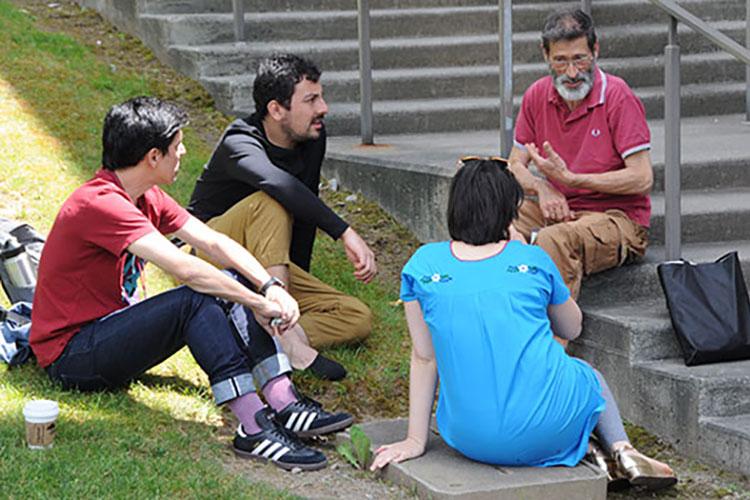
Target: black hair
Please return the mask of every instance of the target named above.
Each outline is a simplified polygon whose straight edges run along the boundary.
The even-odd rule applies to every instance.
[[[450,188],[447,215],[448,228],[450,236],[453,240],[473,245],[480,245],[497,242],[504,239],[509,239],[508,227],[518,214],[518,209],[523,200],[523,189],[508,168],[506,163],[488,159],[466,160],[453,177]]]
[[[165,154],[180,129],[188,123],[187,113],[175,105],[152,97],[141,96],[133,98],[121,104],[111,107],[104,120],[102,139],[102,164],[104,168],[112,171],[133,166],[139,163],[153,147]]]
[[[542,33],[542,42],[545,53],[549,53],[551,43],[562,40],[569,41],[582,37],[586,37],[587,43],[589,48],[593,53],[597,38],[594,26],[593,19],[581,9],[568,9],[554,12],[547,17]]]
[[[304,79],[317,83],[320,78],[321,72],[312,61],[289,53],[279,53],[260,60],[253,86],[253,97],[255,105],[255,116],[262,120],[268,114],[267,107],[268,103],[275,100],[285,108],[290,109],[291,101],[295,85]]]

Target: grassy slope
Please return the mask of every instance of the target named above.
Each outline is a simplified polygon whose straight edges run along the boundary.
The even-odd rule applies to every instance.
[[[159,496],[278,497],[288,496],[261,484],[252,485],[225,472],[220,461],[227,451],[223,415],[212,403],[206,381],[185,350],[124,391],[92,395],[64,392],[53,386],[39,369],[30,365],[11,371],[0,364],[0,481],[6,494],[20,498],[68,496],[73,497],[155,497]],[[0,0],[0,128],[0,211],[3,215],[21,218],[47,231],[60,204],[75,187],[92,174],[98,164],[100,123],[108,107],[131,96],[153,93],[157,85],[134,73],[112,71],[111,67],[97,61],[90,49],[63,35],[38,32],[31,16]],[[25,448],[21,410],[26,400],[43,397],[58,400],[62,406],[56,448],[46,453],[30,452]],[[184,176],[170,191],[184,203],[200,166],[211,150],[188,129],[186,144],[193,154],[183,162]],[[169,282],[162,277],[155,288],[164,288]]]

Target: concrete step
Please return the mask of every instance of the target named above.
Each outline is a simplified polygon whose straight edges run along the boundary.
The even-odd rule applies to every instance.
[[[388,69],[373,70],[373,94],[375,100],[417,99],[424,98],[447,98],[468,96],[493,97],[499,94],[499,68],[494,65],[472,66]],[[738,81],[745,78],[745,67],[730,55],[722,53],[711,53],[689,54],[682,58],[682,81],[684,85],[699,83]],[[598,62],[604,70],[625,79],[632,87],[664,86],[663,56],[649,57],[618,59],[603,59]],[[223,109],[252,110],[252,85],[255,75],[251,73],[235,75],[202,78],[202,82]],[[323,73],[326,98],[330,103],[359,101],[359,71],[332,71]],[[547,74],[548,68],[545,63],[517,64],[514,68],[514,90],[518,96],[537,79]]]
[[[375,133],[385,130],[395,134],[413,133],[446,132],[457,130],[475,130],[497,127],[499,119],[499,99],[495,97],[482,97],[467,96],[460,98],[393,100],[373,101],[374,127]],[[703,116],[708,112],[723,113],[736,113],[744,108],[745,83],[724,83],[683,85],[681,89],[682,117]],[[360,103],[330,102],[330,111],[327,121],[331,134],[340,135],[358,134],[360,125]],[[663,117],[664,91],[662,87],[635,88],[634,90],[645,106],[647,119],[657,119]],[[518,95],[514,99],[514,114],[517,115],[521,99]],[[233,113],[239,114],[250,113],[251,109],[234,109]]]
[[[599,308],[618,307],[624,302],[648,302],[645,306],[666,309],[662,290],[657,273],[657,265],[666,260],[664,247],[658,244],[650,245],[642,262],[592,275],[585,280],[586,286],[582,288],[579,302],[587,307]],[[693,243],[684,243],[682,250],[682,258],[694,263],[711,262],[732,251],[737,251],[739,256],[746,282],[750,290],[750,239]],[[660,313],[649,314],[649,318],[658,316]],[[740,238],[747,235],[740,233]],[[654,305],[653,300],[658,300]]]
[[[174,45],[166,51],[170,59],[180,71],[195,78],[254,72],[258,58],[276,51],[287,51],[310,57],[325,71],[358,70],[358,42],[354,39],[308,41],[279,41],[271,43],[231,43],[200,45]],[[497,34],[480,35],[392,38],[372,40],[373,69],[381,69],[452,66],[458,60],[464,65],[495,65],[498,59]],[[662,54],[666,38],[666,28],[662,24],[623,26],[602,29],[602,54],[609,58],[656,56]],[[526,32],[514,34],[514,61],[538,63],[541,59],[538,32]],[[715,49],[701,37],[685,29],[680,39],[683,54],[711,51]],[[744,23],[740,21],[723,21],[711,24],[738,40],[744,38]]]
[[[245,12],[273,12],[296,11],[347,10],[356,9],[356,0],[244,0],[243,4]],[[139,0],[140,12],[161,14],[168,13],[178,14],[189,13],[232,13],[232,0]],[[377,0],[377,2],[371,2],[371,9],[375,6],[382,8],[390,8],[401,7],[405,8],[426,7],[477,6],[493,4],[487,0]],[[549,0],[523,0],[524,3],[545,3]]]
[[[374,39],[391,37],[406,33],[413,37],[440,36],[448,32],[453,35],[494,34],[498,29],[498,7],[496,3],[488,3],[484,5],[381,8],[371,10],[371,35]],[[303,40],[357,38],[357,16],[356,5],[350,5],[348,9],[341,10],[252,12],[245,13],[246,41]],[[200,44],[234,42],[233,14],[227,13],[147,14],[140,16],[144,29],[160,32],[162,44]],[[617,0],[597,3],[594,12],[599,30],[610,25],[619,25],[625,17],[631,23],[648,23],[659,17],[661,11],[644,0]],[[513,32],[539,32],[547,14],[562,5],[558,3],[519,4],[513,9]],[[726,1],[706,2],[702,0],[694,0],[686,4],[700,17],[707,20],[738,19],[745,15],[738,2]],[[577,2],[566,2],[573,7]]]
[[[710,241],[730,241],[735,240],[744,235],[750,235],[750,189],[746,188],[736,190],[706,191],[687,191],[682,193],[682,240],[687,243]],[[652,195],[652,214],[649,238],[655,244],[661,244],[664,240],[664,199],[662,194]]]
[[[748,474],[750,467],[746,452],[749,442],[747,432],[750,415],[750,366],[749,360],[690,367],[686,367],[681,358],[676,358],[630,364],[626,359],[587,347],[574,346],[573,355],[583,357],[600,371],[608,382],[624,418],[637,423],[677,447],[680,451],[701,461],[712,462],[726,469]]]
[[[464,35],[496,33],[498,23],[497,6],[436,7],[415,9],[378,9],[371,12],[371,35],[374,39],[390,37],[407,32],[411,37],[431,37],[445,34]],[[245,41],[250,42],[330,40],[357,39],[357,10],[328,11],[304,11],[249,13],[245,15]],[[162,44],[202,44],[234,42],[233,14],[196,14],[170,15],[148,14],[140,17],[147,27],[163,26]]]
[[[580,302],[585,312],[584,319],[584,334],[576,342],[585,345],[587,349],[633,361],[647,361],[682,357],[682,352],[676,338],[661,290],[660,288],[655,295],[645,295],[640,298],[632,298],[626,301],[621,299],[617,302],[600,303],[602,305],[590,305]]]
[[[715,463],[724,469],[737,470],[745,474],[750,474],[750,414],[745,414],[728,417],[705,417],[700,420],[700,430],[697,447],[701,449],[714,449],[718,451],[713,454]]]
[[[440,499],[469,498],[479,500],[515,500],[521,498],[531,500],[546,500],[551,497],[586,500],[606,499],[606,477],[597,469],[584,462],[575,467],[549,467],[545,468],[493,466],[469,460],[451,448],[434,432],[430,432],[425,454],[418,458],[404,462],[391,464],[383,470],[385,478],[415,492],[419,498]],[[374,450],[382,445],[404,439],[407,429],[407,419],[391,419],[364,423],[360,427],[370,438]]]

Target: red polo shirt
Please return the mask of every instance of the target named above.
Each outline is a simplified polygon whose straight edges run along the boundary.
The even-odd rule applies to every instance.
[[[189,214],[157,186],[152,187],[134,203],[112,171],[100,170],[95,177],[74,191],[61,207],[45,244],[41,257],[33,305],[30,344],[41,367],[46,367],[58,358],[71,338],[86,324],[127,306],[131,301],[142,262],[134,264],[135,260],[126,249],[131,243],[156,230],[164,234],[175,232],[187,222]]]
[[[524,143],[535,143],[540,149],[544,141],[549,141],[553,148],[563,159],[571,171],[577,173],[601,173],[625,168],[624,158],[634,153],[650,148],[650,134],[646,121],[644,108],[641,102],[622,79],[605,73],[596,67],[594,73],[594,86],[582,104],[571,112],[555,88],[551,75],[538,80],[525,92],[515,127],[515,146],[525,150]],[[581,211],[603,211],[614,208],[622,210],[634,221],[644,227],[649,227],[651,208],[649,195],[613,195],[582,189],[575,189],[550,181],[566,198],[571,209]]]

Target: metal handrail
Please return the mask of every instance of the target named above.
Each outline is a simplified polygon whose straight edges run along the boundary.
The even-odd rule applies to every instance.
[[[512,34],[512,0],[499,0],[498,8],[499,22],[499,84],[500,106],[500,154],[507,158],[513,145],[514,112],[513,107],[513,67]]]
[[[372,71],[371,54],[370,21],[369,0],[358,0],[358,27],[359,51],[360,95],[360,124],[361,142],[365,145],[372,145],[374,141],[373,119],[372,96]]]
[[[750,51],[682,7],[672,0],[648,0],[654,5],[669,15],[669,36],[665,51],[665,207],[665,251],[667,260],[681,259],[681,195],[680,178],[681,148],[680,127],[681,114],[680,103],[680,49],[677,28],[680,21],[746,65],[746,117],[750,122]],[[750,0],[746,1],[746,43],[750,48]]]
[[[244,41],[245,37],[244,10],[243,0],[232,0],[233,15],[234,21],[234,27],[235,41],[238,42]]]

